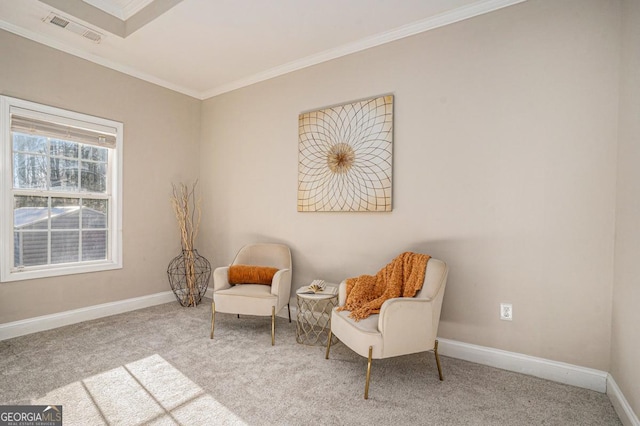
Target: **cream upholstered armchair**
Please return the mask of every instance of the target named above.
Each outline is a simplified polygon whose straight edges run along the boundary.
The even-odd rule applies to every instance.
[[[448,273],[448,267],[443,261],[432,258],[428,260],[422,289],[412,298],[403,297],[386,300],[381,307],[379,312],[357,322],[349,317],[350,311],[339,311],[337,307],[333,309],[331,316],[331,327],[327,341],[326,359],[328,359],[331,346],[332,334],[352,350],[362,356],[368,358],[364,398],[368,400],[368,394],[372,359],[380,359],[433,350],[434,352],[440,380],[444,380],[438,353],[437,333],[441,309]],[[346,299],[346,282],[342,281],[339,288],[339,306],[344,306]]]
[[[227,267],[219,267],[214,270],[211,328],[211,339],[213,339],[216,312],[230,313],[239,315],[271,316],[271,329],[272,345],[275,345],[275,316],[286,305],[289,311],[289,322],[291,322],[290,305],[289,307],[291,286],[292,266],[290,248],[282,244],[263,243],[261,244],[250,244],[241,248],[231,265]],[[229,269],[235,265],[243,265],[259,267],[271,267],[266,269],[272,269],[275,273],[269,285],[253,283],[249,281],[233,284],[229,281]]]

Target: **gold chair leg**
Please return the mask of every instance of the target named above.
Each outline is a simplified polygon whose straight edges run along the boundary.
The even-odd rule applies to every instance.
[[[275,306],[272,306],[272,319],[271,328],[272,346],[276,345],[275,344]]]
[[[368,359],[365,389],[364,399],[368,399],[368,395],[370,379],[370,375],[372,358],[372,346],[369,347]]]
[[[326,352],[325,359],[329,359],[329,355],[331,344],[332,335],[331,328],[328,333],[328,337],[327,346]]]
[[[212,309],[211,324],[211,328],[210,339],[213,339],[214,335],[214,331],[215,313],[215,302],[212,302]]]
[[[442,370],[438,352],[438,340],[435,340],[434,351],[435,356],[436,360],[437,367],[438,369],[439,378],[442,382],[444,380]]]

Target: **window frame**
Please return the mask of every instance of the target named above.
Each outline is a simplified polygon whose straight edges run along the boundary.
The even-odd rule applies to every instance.
[[[123,123],[20,99],[0,95],[0,266],[0,283],[24,280],[119,269],[123,268],[122,253],[122,191],[123,151]],[[11,109],[34,111],[38,115],[60,117],[71,122],[85,122],[99,127],[104,126],[116,129],[115,147],[109,149],[107,164],[107,192],[106,197],[109,201],[107,243],[107,255],[105,260],[80,261],[61,264],[51,264],[25,267],[14,267],[14,195],[24,194],[26,190],[13,187],[13,143],[11,135]],[[51,197],[60,195],[59,191],[50,188],[45,190],[28,190],[30,194]]]

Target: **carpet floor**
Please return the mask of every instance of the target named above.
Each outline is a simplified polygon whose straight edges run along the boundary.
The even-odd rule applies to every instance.
[[[217,314],[215,340],[209,340],[210,306],[208,299],[196,308],[184,308],[175,302],[32,334],[0,342],[0,405],[21,404],[62,405],[64,425],[333,425],[621,425],[607,396],[597,392],[442,356],[444,382],[439,381],[433,352],[373,361],[369,400],[363,400],[366,360],[339,343],[332,346],[330,359],[326,361],[324,346],[307,346],[296,343],[295,319],[276,318],[276,346],[271,346],[269,318]]]

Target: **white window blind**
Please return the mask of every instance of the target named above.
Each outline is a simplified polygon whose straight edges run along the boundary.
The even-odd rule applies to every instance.
[[[110,120],[0,95],[0,278],[2,282],[122,268],[122,150],[123,124]]]
[[[102,125],[69,118],[36,112],[14,107],[11,110],[11,131],[83,143],[110,148],[116,148],[116,143],[117,129],[112,127]]]

